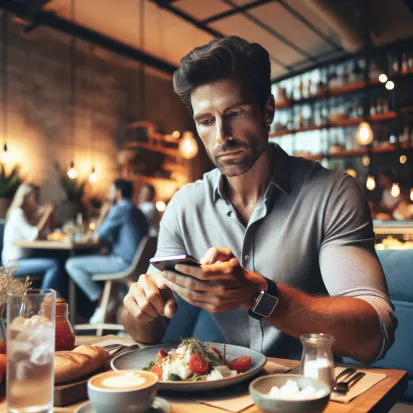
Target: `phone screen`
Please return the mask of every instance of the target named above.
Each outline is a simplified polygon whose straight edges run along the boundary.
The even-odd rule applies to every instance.
[[[197,266],[201,265],[196,259],[188,255],[183,254],[181,255],[172,256],[164,257],[155,257],[150,259],[150,263],[155,266],[158,270],[163,271],[168,270],[172,271],[176,271],[174,266],[178,264],[193,265]]]

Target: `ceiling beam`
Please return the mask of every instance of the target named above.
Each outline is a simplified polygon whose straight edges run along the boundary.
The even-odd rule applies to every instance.
[[[328,36],[322,32],[312,23],[305,17],[295,9],[291,6],[284,0],[277,0],[277,2],[293,16],[303,24],[306,26],[322,39],[326,43],[338,52],[343,50],[341,46],[336,42]]]
[[[214,22],[231,16],[240,12],[249,10],[258,6],[271,2],[273,0],[257,0],[242,6],[238,6],[235,8],[233,8],[224,12],[214,15],[201,21],[201,23],[206,24]]]
[[[35,13],[30,17],[29,26],[33,24],[45,26],[56,30],[68,35],[73,36],[87,42],[89,42],[110,51],[123,56],[140,62],[166,73],[171,74],[176,70],[176,66],[146,52],[130,46],[83,26],[60,17],[53,12],[41,10]],[[27,19],[24,8],[20,5],[10,0],[0,0],[0,8],[8,11],[20,17]]]
[[[251,21],[259,27],[270,34],[295,51],[313,62],[317,62],[317,58],[312,55],[303,49],[302,49],[295,44],[273,28],[262,21],[247,11],[241,11],[240,13],[244,15],[247,19]],[[234,8],[238,6],[231,0],[221,0],[225,3],[233,7]]]
[[[188,14],[178,9],[173,6],[166,0],[151,0],[153,4],[157,4],[161,8],[163,8],[176,15],[180,17],[184,20],[196,27],[217,38],[225,37],[226,35],[220,32],[209,27],[205,24],[197,20]],[[291,66],[284,63],[274,56],[270,55],[270,58],[274,64],[275,63],[280,66],[289,71],[292,71]]]

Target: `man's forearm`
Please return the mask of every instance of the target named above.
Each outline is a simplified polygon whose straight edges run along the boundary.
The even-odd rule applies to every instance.
[[[150,322],[139,322],[135,320],[126,308],[127,307],[122,307],[121,312],[121,321],[124,326],[126,331],[135,341],[146,344],[155,344],[159,343],[162,339],[166,330],[167,323],[165,317],[159,317]]]
[[[280,300],[272,315],[266,322],[276,327],[280,330],[297,338],[302,334],[315,333],[324,333],[334,336],[335,340],[333,349],[336,354],[353,358],[361,362],[366,363],[374,361],[381,349],[383,339],[378,314],[370,304],[360,299],[348,297],[320,297],[310,296],[285,284],[278,284]]]

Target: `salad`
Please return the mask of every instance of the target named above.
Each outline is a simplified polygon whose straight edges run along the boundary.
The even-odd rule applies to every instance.
[[[193,338],[187,338],[182,341],[178,347],[168,352],[163,349],[159,351],[155,361],[152,361],[145,366],[144,370],[148,370],[156,373],[161,381],[180,381],[184,380],[191,381],[206,381],[217,380],[236,375],[249,369],[252,362],[251,357],[247,356],[240,357],[232,360],[226,360],[224,344],[224,355],[216,348],[212,346],[203,344],[199,339]]]

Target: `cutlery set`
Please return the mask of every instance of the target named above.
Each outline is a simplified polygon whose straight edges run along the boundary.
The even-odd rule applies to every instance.
[[[337,375],[335,383],[333,389],[334,392],[342,394],[346,394],[353,385],[358,382],[358,381],[367,374],[364,372],[358,372],[353,368],[346,368],[344,371]],[[343,379],[340,381],[338,380]]]
[[[109,345],[102,347],[109,352],[110,352],[110,357],[108,361],[110,361],[118,355],[126,353],[130,351],[133,351],[140,348],[140,346],[136,344],[128,346],[119,344],[111,344],[113,345]]]

